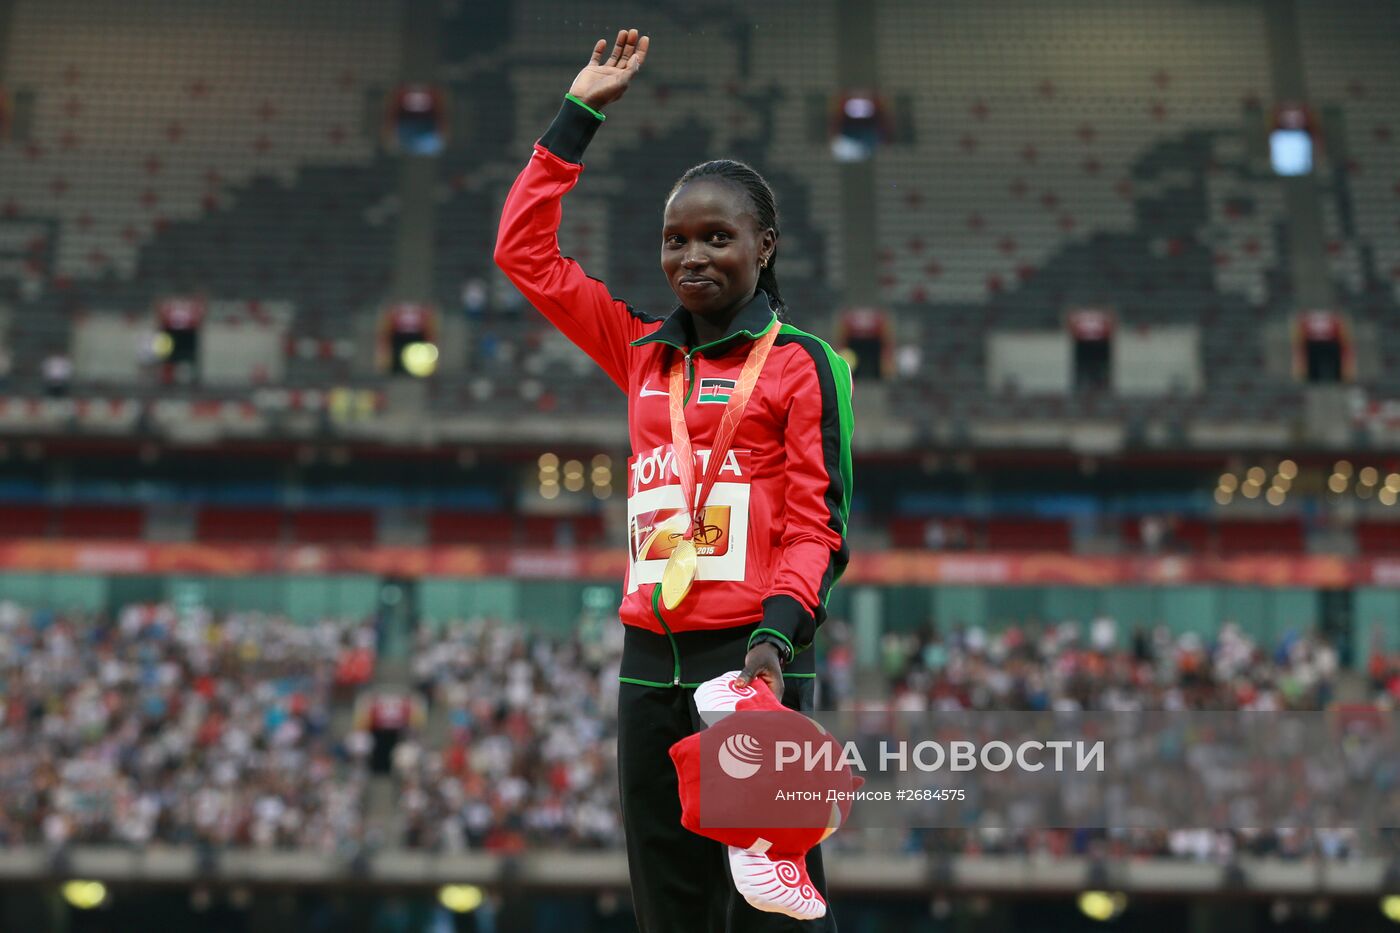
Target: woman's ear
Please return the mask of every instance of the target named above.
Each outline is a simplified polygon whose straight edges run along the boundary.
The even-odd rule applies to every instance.
[[[775,250],[778,237],[776,231],[770,227],[764,230],[760,236],[759,250],[760,266],[766,266],[771,259]]]

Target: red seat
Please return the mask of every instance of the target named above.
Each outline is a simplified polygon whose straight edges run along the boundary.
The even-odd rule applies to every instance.
[[[429,516],[428,531],[429,543],[433,545],[459,545],[463,544],[508,545],[512,543],[514,519],[507,513],[443,510],[434,512]]]
[[[573,522],[576,542],[581,546],[593,547],[605,544],[605,530],[603,518],[600,514],[589,514],[575,517]]]
[[[603,543],[603,523],[601,515],[583,515],[554,516],[546,515],[526,515],[520,522],[523,534],[523,543],[526,547],[546,549],[560,547],[591,547]]]
[[[1142,549],[1143,543],[1141,528],[1141,519],[1137,517],[1121,518],[1118,527],[1119,537],[1122,549],[1126,551],[1138,551]]]
[[[1393,553],[1400,552],[1400,522],[1380,521],[1361,521],[1356,524],[1355,532],[1358,548],[1363,553]]]
[[[560,540],[561,526],[567,522],[567,518],[554,516],[526,515],[522,522],[525,546],[535,548],[551,548],[556,546]]]
[[[891,521],[889,527],[892,546],[896,548],[911,549],[924,547],[924,525],[926,520],[922,517],[898,516]]]
[[[200,510],[196,522],[196,538],[205,541],[241,542],[276,542],[281,540],[285,513],[281,509],[265,508],[204,507]]]
[[[1241,520],[1221,521],[1218,525],[1219,549],[1222,554],[1269,552],[1301,553],[1305,548],[1304,531],[1301,521],[1296,519],[1277,520]]]
[[[934,550],[965,550],[975,546],[975,541],[972,527],[968,519],[962,517],[934,516],[899,516],[890,523],[891,544],[896,548]]]
[[[13,539],[46,537],[50,528],[52,517],[52,510],[46,506],[10,505],[0,505],[0,537]]]
[[[57,510],[59,533],[62,537],[82,538],[141,539],[144,535],[146,514],[144,509],[139,507],[97,506],[72,506]]]
[[[1071,551],[1071,536],[1068,521],[1056,519],[990,519],[985,523],[986,549],[993,551],[1006,550]]]
[[[291,512],[292,537],[298,543],[323,544],[369,545],[375,542],[377,529],[376,514],[371,510],[351,510],[308,509]]]
[[[1214,551],[1214,527],[1209,521],[1200,519],[1186,519],[1182,518],[1171,523],[1164,544],[1168,550],[1182,550],[1199,553]]]

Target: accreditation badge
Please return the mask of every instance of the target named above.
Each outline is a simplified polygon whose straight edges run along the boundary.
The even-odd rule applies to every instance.
[[[628,459],[629,593],[643,583],[662,583],[673,554],[684,542],[689,520],[672,447],[668,444]],[[750,495],[750,450],[729,450],[702,511],[692,541],[695,554],[693,580],[744,580],[746,574]],[[683,584],[689,557],[683,546],[671,573],[675,582],[663,589],[663,597]],[[708,464],[709,449],[701,449],[696,452],[697,466],[702,472]],[[684,598],[683,591],[674,604]]]

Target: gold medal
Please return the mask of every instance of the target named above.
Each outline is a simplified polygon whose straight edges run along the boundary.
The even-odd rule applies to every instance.
[[[674,610],[685,599],[697,575],[697,553],[694,543],[689,539],[682,538],[674,547],[664,568],[661,581],[661,598],[666,610]]]

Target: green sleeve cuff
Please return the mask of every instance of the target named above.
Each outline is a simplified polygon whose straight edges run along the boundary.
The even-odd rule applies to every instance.
[[[786,594],[776,594],[763,600],[762,626],[754,632],[772,632],[782,636],[792,648],[794,655],[809,646],[814,639],[816,626],[812,613],[795,598]]]
[[[750,649],[757,643],[767,642],[780,643],[787,655],[783,658],[784,666],[796,656],[796,650],[790,639],[783,633],[771,628],[758,628],[749,637],[747,648]]]
[[[571,94],[566,94],[565,99],[574,103],[583,108],[596,117],[599,121],[606,120],[606,116],[601,112],[593,108],[577,97]]]

